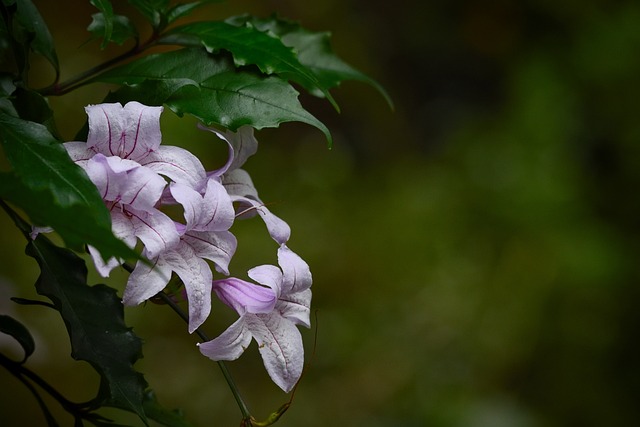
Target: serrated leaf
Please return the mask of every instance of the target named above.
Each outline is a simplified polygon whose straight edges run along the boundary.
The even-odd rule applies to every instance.
[[[137,31],[127,16],[118,15],[114,15],[111,21],[111,27],[112,25],[110,40],[118,45],[122,45],[128,39],[137,37]],[[92,22],[86,29],[97,37],[102,37],[106,32],[106,24],[104,13],[97,13],[92,15]]]
[[[115,290],[105,285],[87,286],[87,271],[84,261],[70,251],[53,245],[46,237],[40,235],[37,239],[28,243],[26,253],[35,259],[40,267],[41,272],[36,284],[38,294],[48,297],[62,316],[70,338],[73,359],[89,362],[100,376],[100,387],[97,400],[110,405],[129,408],[134,412],[146,423],[146,418],[143,407],[144,390],[148,386],[142,375],[133,368],[135,361],[142,357],[141,348],[141,341],[124,322],[124,313],[123,306]]]
[[[273,16],[269,18],[262,19],[249,15],[243,15],[229,18],[226,22],[238,26],[250,26],[280,39],[284,45],[291,47],[297,52],[299,61],[313,72],[325,88],[329,89],[339,86],[342,81],[353,80],[364,82],[374,87],[385,99],[391,108],[393,108],[393,102],[384,88],[377,82],[368,76],[349,65],[337,56],[332,50],[330,40],[331,34],[327,32],[312,32],[305,29],[298,23]],[[309,85],[306,89],[313,93],[314,87]]]
[[[59,64],[52,37],[47,26],[35,5],[29,0],[22,0],[16,2],[17,9],[14,18],[20,28],[14,28],[14,37],[19,41],[26,44],[35,52],[42,55],[51,63],[55,70],[57,76],[59,73]]]
[[[106,72],[98,76],[93,80],[134,86],[109,99],[124,102],[134,99],[152,106],[165,104],[177,114],[191,114],[207,124],[217,124],[235,131],[242,125],[249,125],[255,128],[277,127],[284,122],[298,121],[312,125],[321,130],[331,144],[331,135],[325,125],[305,110],[298,101],[299,93],[286,82],[275,76],[268,77],[245,70],[237,70],[226,56],[209,54],[202,49],[182,49],[176,51],[154,54]]]
[[[22,323],[7,315],[0,315],[0,332],[7,334],[15,339],[21,346],[24,352],[24,357],[20,363],[24,363],[35,350],[35,343],[29,331]]]
[[[103,40],[101,44],[102,49],[106,48],[112,37],[113,29],[113,25],[114,15],[113,8],[109,0],[90,0],[90,3],[96,7],[101,13],[103,22],[102,31],[103,29],[102,36]]]
[[[73,163],[62,146],[55,139],[43,125],[18,118],[0,112],[0,140],[7,158],[13,167],[13,172],[0,174],[0,197],[10,200],[23,209],[37,225],[53,227],[71,248],[83,249],[85,244],[89,244],[97,248],[105,258],[116,256],[126,258],[139,257],[136,253],[114,236],[111,230],[110,216],[97,189],[81,168]]]
[[[255,65],[265,74],[277,74],[285,79],[294,81],[304,86],[319,91],[339,110],[338,106],[326,87],[318,79],[315,74],[300,62],[291,48],[284,45],[279,39],[269,36],[263,32],[249,26],[237,26],[224,22],[213,21],[209,22],[196,22],[184,25],[173,29],[160,39],[158,43],[175,44],[194,47],[201,46],[206,48],[209,53],[216,53],[223,49],[232,53],[236,66]]]
[[[146,390],[143,401],[143,405],[147,418],[167,427],[193,427],[193,425],[186,420],[183,413],[179,410],[169,410],[160,405],[155,394],[152,390]],[[121,409],[128,410],[127,408],[119,408]]]

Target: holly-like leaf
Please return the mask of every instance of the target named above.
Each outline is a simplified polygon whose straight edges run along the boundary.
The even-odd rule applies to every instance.
[[[171,427],[193,427],[193,425],[186,420],[183,413],[179,410],[169,410],[160,405],[155,394],[152,390],[148,390],[144,395],[143,402],[143,406],[146,416],[150,419],[164,426]],[[121,408],[119,409],[130,410],[127,408]]]
[[[3,173],[0,180],[0,197],[10,200],[24,210],[37,225],[53,227],[62,237],[69,246],[76,249],[83,249],[85,244],[89,244],[97,248],[105,258],[116,256],[124,258],[138,258],[137,254],[112,234],[110,216],[97,189],[81,168],[73,163],[62,146],[55,139],[43,125],[22,119],[0,112],[0,140],[7,158],[13,167],[13,172]]]
[[[0,332],[7,334],[14,338],[22,346],[24,353],[24,357],[20,363],[24,363],[34,351],[35,347],[35,343],[29,331],[22,323],[7,315],[0,315]]]
[[[292,48],[297,52],[298,60],[315,74],[323,87],[329,89],[339,86],[342,81],[353,80],[364,82],[374,87],[386,100],[389,106],[393,107],[393,102],[384,88],[373,79],[349,65],[337,56],[332,50],[330,40],[331,34],[327,32],[312,32],[303,28],[299,23],[274,16],[262,19],[249,15],[243,15],[229,18],[226,22],[238,26],[250,26],[280,39],[284,45]],[[313,93],[318,91],[312,86],[305,86],[306,89]]]
[[[236,26],[225,22],[214,21],[210,22],[194,22],[173,29],[160,39],[158,43],[175,44],[194,47],[203,46],[211,53],[217,53],[224,50],[232,53],[236,66],[255,65],[265,74],[277,74],[285,79],[294,81],[302,85],[306,88],[312,88],[326,97],[338,111],[338,106],[326,87],[318,79],[315,74],[299,61],[295,53],[291,48],[286,46],[277,38],[271,37],[251,26]]]
[[[331,135],[326,126],[305,110],[298,101],[299,93],[285,81],[275,76],[268,77],[246,70],[238,70],[225,55],[210,55],[203,49],[182,49],[175,51],[150,55],[97,76],[94,80],[128,85],[133,87],[111,96],[109,100],[124,102],[135,99],[148,105],[167,105],[171,110],[180,115],[187,113],[196,117],[208,125],[217,124],[234,131],[243,125],[249,125],[255,128],[277,127],[284,122],[299,121],[316,127],[322,131],[331,144]]]
[[[137,30],[131,22],[126,16],[118,15],[113,15],[110,23],[111,29],[110,41],[115,43],[121,45],[127,40],[131,38],[137,38]],[[92,15],[92,21],[87,30],[97,37],[102,37],[108,31],[106,30],[107,22],[103,13],[97,13]]]
[[[39,294],[48,297],[62,316],[70,338],[73,359],[89,362],[100,376],[100,387],[96,401],[107,405],[128,408],[134,412],[146,423],[146,418],[143,407],[144,390],[148,386],[141,373],[134,370],[133,365],[141,356],[141,341],[124,322],[124,312],[122,303],[115,290],[105,285],[87,286],[87,271],[84,261],[69,250],[57,247],[41,234],[37,239],[28,243],[26,253],[37,261],[41,272],[36,284],[36,289]]]

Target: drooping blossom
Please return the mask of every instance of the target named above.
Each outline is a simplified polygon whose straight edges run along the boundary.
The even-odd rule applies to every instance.
[[[160,253],[155,257],[149,256],[152,266],[142,262],[138,262],[128,281],[123,297],[123,302],[128,305],[136,305],[146,300],[162,290],[168,282],[172,272],[176,273],[184,283],[189,305],[189,332],[193,332],[207,319],[211,309],[211,285],[213,277],[211,269],[205,259],[212,261],[219,272],[229,275],[228,266],[237,246],[236,238],[228,230],[234,221],[234,213],[231,200],[222,185],[213,179],[209,179],[203,195],[187,185],[172,183],[169,188],[174,199],[184,207],[185,224],[175,222],[174,226],[180,236],[178,244]]]
[[[281,268],[271,265],[262,265],[249,270],[248,274],[250,278],[272,290],[276,300],[271,310],[271,303],[264,287],[234,278],[225,279],[214,281],[213,288],[223,302],[236,310],[241,317],[214,340],[199,344],[201,353],[213,360],[236,360],[255,338],[266,369],[273,381],[287,393],[294,387],[301,375],[304,362],[304,350],[301,335],[296,325],[310,326],[309,314],[310,310],[312,276],[306,262],[283,244],[278,251],[278,263]]]
[[[262,218],[271,237],[279,244],[285,244],[289,239],[291,231],[287,223],[271,212],[260,199],[257,191],[248,173],[241,168],[249,157],[256,153],[258,147],[258,143],[254,136],[254,131],[252,127],[246,126],[240,127],[237,132],[229,131],[222,133],[214,129],[200,126],[202,129],[213,133],[228,144],[230,153],[228,161],[222,168],[207,173],[208,176],[218,179],[222,183],[236,206],[236,213],[239,218],[247,218],[258,215]]]

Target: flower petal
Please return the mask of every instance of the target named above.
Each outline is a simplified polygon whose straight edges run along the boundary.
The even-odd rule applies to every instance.
[[[237,240],[233,234],[227,231],[219,232],[188,231],[182,237],[183,242],[191,246],[197,256],[211,260],[216,265],[216,270],[227,275],[229,274],[228,267],[231,259],[235,252],[237,245]]]
[[[106,103],[97,105],[90,105],[84,108],[88,116],[89,128],[87,147],[92,148],[97,152],[101,153],[107,156],[119,155],[120,151],[121,138],[123,133],[126,122],[122,116],[123,106],[119,103]]]
[[[108,156],[117,156],[134,160],[140,159],[159,147],[161,140],[161,136],[159,124],[159,118],[163,107],[153,107],[145,106],[135,101],[127,103],[124,107],[118,103],[93,105],[85,107],[89,122],[89,132],[87,144],[89,148],[93,147],[97,151]]]
[[[206,191],[203,198],[203,204],[200,217],[196,229],[200,231],[223,231],[227,230],[232,226],[235,216],[233,205],[231,199],[222,184],[213,179],[209,179],[207,183]]]
[[[150,153],[145,157],[139,160],[139,163],[151,169],[157,173],[165,176],[175,182],[184,184],[198,190],[202,183],[206,178],[205,170],[198,158],[188,151],[182,148],[173,146],[160,146],[154,151]]]
[[[131,207],[125,207],[125,214],[129,219],[134,230],[134,234],[143,242],[148,253],[149,258],[154,258],[162,252],[171,248],[179,242],[180,237],[172,220],[166,215],[157,209],[141,210],[137,210]]]
[[[140,166],[128,172],[126,183],[124,183],[121,190],[120,201],[121,203],[130,205],[137,209],[146,210],[153,208],[160,198],[166,185],[166,181],[161,176],[147,168]]]
[[[310,305],[312,294],[311,289],[308,289],[301,292],[290,294],[285,297],[281,297],[276,304],[275,308],[282,316],[296,324],[302,325],[310,329]]]
[[[141,261],[138,261],[134,270],[130,275],[123,295],[123,304],[131,306],[140,304],[164,289],[171,277],[171,267],[160,257],[155,260],[153,265],[150,266]]]
[[[109,277],[110,272],[116,267],[122,264],[116,257],[112,257],[105,262],[101,255],[99,251],[92,246],[88,245],[88,251],[92,258],[95,267],[98,273],[103,277]]]
[[[276,302],[276,295],[272,289],[264,287],[239,279],[233,277],[225,279],[213,281],[213,290],[221,301],[233,309],[242,316],[246,313],[268,313],[273,310]]]
[[[305,261],[283,244],[278,250],[278,262],[283,272],[283,276],[282,295],[287,295],[305,290],[311,287],[312,283],[312,276],[308,265]]]
[[[86,142],[76,141],[62,143],[70,157],[75,163],[84,168],[88,160],[93,157],[96,153],[96,151],[89,147]]]
[[[275,291],[276,295],[280,295],[281,288],[282,284],[282,271],[275,266],[271,265],[263,265],[252,268],[248,272],[248,276],[255,281],[261,284],[269,287]]]
[[[240,196],[259,201],[258,194],[249,174],[244,169],[236,169],[225,174],[222,178],[222,182],[228,193],[233,196]]]
[[[163,253],[159,256],[178,275],[184,284],[189,304],[189,322],[188,329],[190,334],[196,330],[206,319],[209,316],[211,308],[211,299],[212,273],[207,263],[201,258],[196,256],[192,248],[184,243],[181,243],[173,249]]]
[[[244,315],[245,321],[251,334],[256,341],[266,369],[272,380],[282,389],[286,392],[291,391],[301,376],[304,363],[304,349],[301,335],[296,326],[276,312],[268,314]]]
[[[282,245],[289,240],[291,231],[287,223],[272,213],[261,203],[244,197],[232,196],[231,198],[234,202],[238,202],[242,205],[247,205],[251,207],[247,209],[255,210],[262,218],[271,237],[278,243]]]
[[[243,317],[240,317],[237,321],[227,328],[223,333],[213,340],[203,343],[198,344],[201,353],[207,357],[215,361],[224,360],[236,360],[245,350],[249,345],[252,339],[252,335],[247,328]]]
[[[234,154],[232,162],[227,171],[232,171],[242,167],[248,158],[256,153],[258,148],[258,142],[254,135],[254,128],[246,125],[239,128],[237,132],[226,131],[224,134],[225,139],[232,145]]]
[[[126,104],[123,109],[123,113],[127,121],[124,135],[123,135],[121,151],[124,154],[119,157],[130,158],[134,160],[142,159],[149,153],[157,149],[161,143],[161,134],[159,120],[164,107],[160,106],[146,106],[136,101],[131,101]]]

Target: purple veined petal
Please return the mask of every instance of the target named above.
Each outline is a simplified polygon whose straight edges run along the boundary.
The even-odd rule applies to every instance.
[[[276,295],[272,289],[264,287],[239,279],[233,277],[220,280],[213,281],[213,289],[220,300],[228,306],[232,308],[241,316],[247,313],[268,313],[273,310],[276,302]]]
[[[116,258],[112,257],[105,262],[102,257],[99,251],[92,246],[88,245],[88,251],[92,258],[95,267],[97,272],[103,277],[109,277],[111,271],[122,264],[122,262]]]
[[[282,272],[278,267],[271,265],[262,265],[250,269],[247,274],[253,280],[263,285],[270,287],[279,297],[280,296],[283,277]]]
[[[121,141],[126,125],[126,121],[122,113],[123,108],[120,103],[103,103],[105,104],[91,105],[84,108],[88,116],[89,130],[87,144],[88,148],[92,148],[97,152],[101,153],[107,156],[116,156],[121,154]]]
[[[291,391],[301,376],[304,362],[304,349],[301,335],[296,326],[290,321],[282,317],[279,313],[274,311],[268,314],[259,314],[253,315],[249,314],[244,316],[247,328],[256,341],[266,369],[273,382],[286,392]]]
[[[77,164],[83,168],[85,168],[87,161],[95,155],[96,151],[89,147],[86,142],[76,141],[72,141],[70,142],[65,142],[63,145],[72,160]]]
[[[198,126],[199,129],[210,132],[214,134],[228,145],[229,151],[229,155],[227,161],[221,168],[211,171],[207,172],[207,177],[210,178],[212,177],[218,179],[225,173],[229,170],[235,156],[233,147],[231,143],[227,140],[224,134],[213,128],[209,128],[199,123]]]
[[[283,282],[282,295],[286,295],[297,292],[300,292],[311,287],[312,283],[312,276],[308,264],[300,257],[292,251],[285,245],[282,245],[278,250],[278,262],[283,272]]]
[[[287,223],[272,213],[260,202],[249,199],[245,197],[231,196],[232,201],[238,202],[242,205],[247,205],[251,207],[249,209],[255,210],[260,215],[264,222],[271,237],[279,244],[284,244],[289,240],[291,231]],[[242,216],[241,212],[238,216]]]
[[[188,151],[182,148],[173,146],[160,146],[154,151],[150,153],[145,157],[139,160],[140,164],[144,165],[159,174],[167,177],[175,182],[187,185],[199,191],[202,184],[206,178],[206,173],[202,164],[198,158]]]
[[[146,210],[153,208],[160,198],[166,185],[166,181],[158,174],[143,166],[140,166],[128,172],[126,182],[124,182],[121,189],[120,202],[121,203],[130,205],[137,209]]]
[[[222,182],[228,194],[235,196],[239,196],[249,198],[258,201],[260,201],[257,191],[248,173],[242,169],[236,169],[225,174],[222,178]]]
[[[307,289],[303,291],[291,294],[280,298],[276,304],[275,309],[285,318],[297,324],[310,328],[310,306],[312,294],[311,289]]]
[[[124,213],[121,205],[115,204],[117,205],[112,206],[110,211],[111,215],[112,229],[113,234],[131,248],[134,248],[137,242],[137,238],[135,234],[135,229],[131,221],[129,216]]]
[[[204,194],[200,217],[198,222],[194,229],[200,231],[224,231],[229,229],[233,224],[235,217],[234,207],[231,199],[222,184],[213,179],[209,179],[207,183],[205,194]]]
[[[129,277],[123,296],[123,304],[130,306],[137,305],[149,299],[164,289],[171,277],[171,268],[160,256],[153,261],[151,266],[141,261],[138,261],[135,268]]]
[[[233,160],[227,171],[233,171],[243,166],[247,159],[256,153],[258,148],[258,142],[254,135],[254,128],[246,125],[239,128],[237,132],[228,131],[224,133],[225,139],[232,145],[234,154]]]
[[[220,335],[213,340],[198,344],[200,352],[205,356],[215,361],[224,360],[230,361],[238,359],[249,345],[252,339],[252,335],[246,327],[244,318],[242,316],[230,326]]]
[[[113,156],[107,157],[100,153],[98,153],[86,163],[85,171],[98,190],[104,200],[111,201],[119,201],[122,189],[127,183],[127,172],[133,169],[140,167],[137,163],[132,161]]]
[[[159,258],[163,259],[180,278],[184,284],[188,301],[189,309],[189,322],[188,329],[190,334],[196,330],[206,319],[210,315],[211,302],[212,273],[206,261],[196,255],[191,247],[185,243],[181,243],[174,248],[161,254]]]
[[[126,122],[121,142],[120,153],[120,157],[129,158],[133,160],[142,159],[149,153],[157,149],[161,143],[161,135],[159,119],[163,110],[163,106],[146,106],[136,101],[131,101],[124,106],[122,113]]]
[[[229,274],[228,266],[237,248],[237,240],[233,234],[227,231],[215,232],[187,231],[182,237],[182,241],[192,247],[196,256],[210,260],[214,263],[217,271],[227,275]]]
[[[191,187],[187,185],[179,183],[171,183],[169,189],[172,196],[177,202],[183,206],[184,216],[186,223],[186,230],[191,230],[197,225],[203,208],[203,199],[199,192],[198,192]]]
[[[126,207],[124,210],[130,221],[133,227],[135,235],[143,242],[148,253],[149,258],[154,258],[164,251],[168,250],[178,244],[180,237],[173,222],[168,216],[156,209],[142,210],[137,210],[131,207]]]

